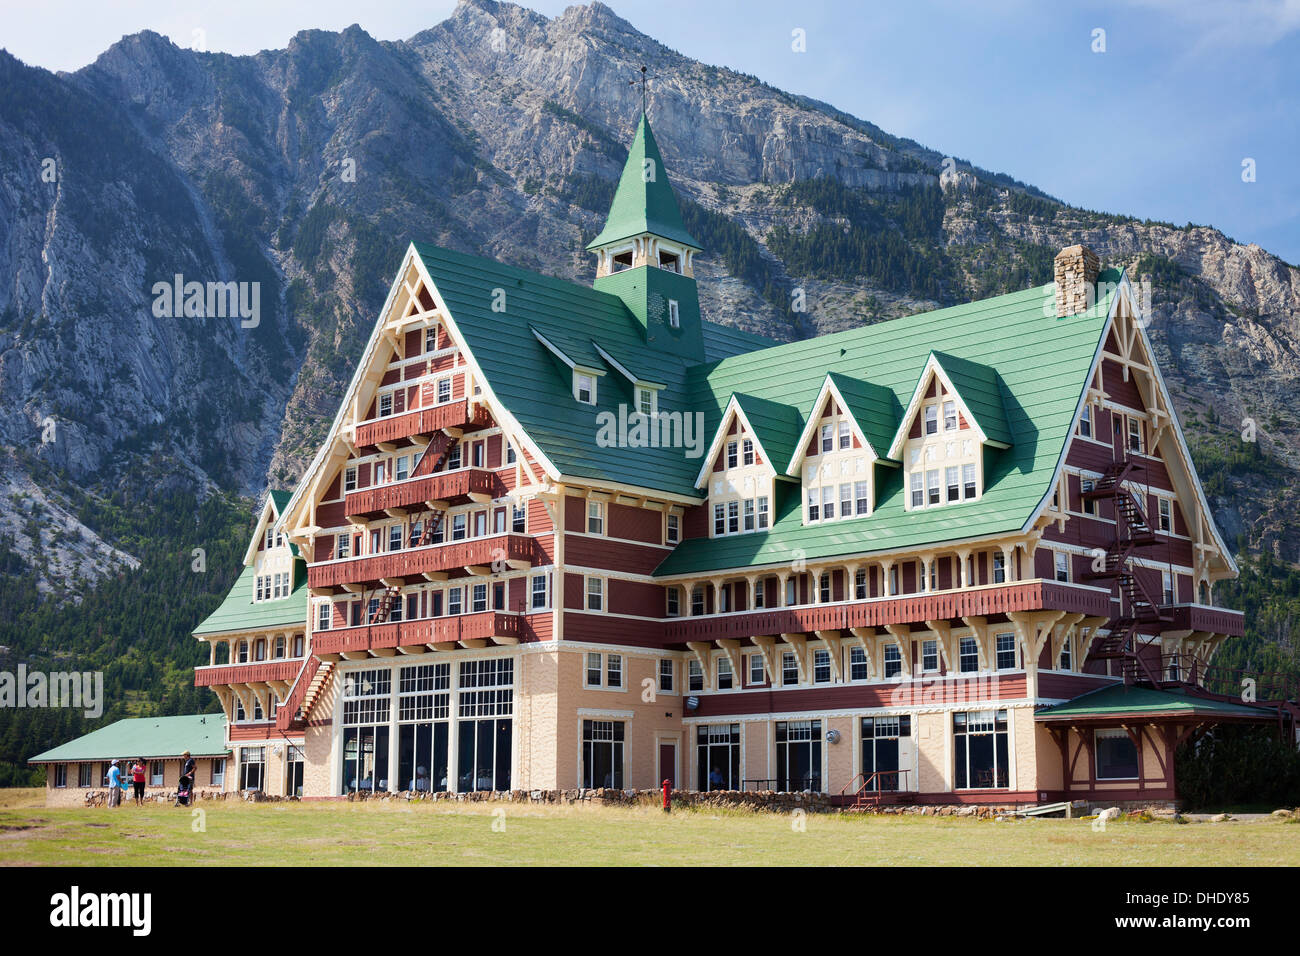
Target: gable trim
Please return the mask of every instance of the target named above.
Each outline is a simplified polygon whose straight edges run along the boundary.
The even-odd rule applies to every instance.
[[[879,460],[880,456],[863,431],[851,409],[832,379],[831,374],[827,373],[822,386],[810,410],[809,416],[785,471],[786,476],[799,477],[801,465],[806,457],[806,450],[809,443],[817,433],[819,424],[822,417],[816,413],[822,409],[828,396],[833,396],[848,418],[854,433],[869,452],[873,463]]]

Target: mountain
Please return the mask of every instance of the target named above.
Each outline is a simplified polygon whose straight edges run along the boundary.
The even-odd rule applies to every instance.
[[[128,595],[166,596],[176,637],[150,637],[178,662],[193,654],[179,606],[199,608],[230,584],[232,569],[213,563],[202,578],[188,572],[194,548],[215,556],[243,533],[251,496],[292,485],[322,437],[407,242],[416,238],[586,282],[595,272],[584,246],[600,227],[640,108],[639,67],[650,69],[649,112],[690,228],[706,248],[698,268],[702,303],[710,317],[786,340],[1050,281],[1054,252],[1078,241],[1153,284],[1151,334],[1226,538],[1242,550],[1293,563],[1300,538],[1300,416],[1292,401],[1300,374],[1300,269],[1206,226],[1178,226],[1077,209],[1011,179],[895,136],[829,105],[782,92],[752,77],[692,61],[640,32],[598,1],[552,19],[494,0],[465,0],[446,21],[400,42],[379,42],[360,29],[300,32],[284,49],[240,57],[181,49],[151,31],[126,37],[76,74],[52,74],[0,53],[0,432],[0,597],[14,610],[0,626],[0,644],[26,655],[58,649],[35,625],[110,600],[124,614]],[[258,316],[170,317],[154,287],[183,281],[257,283]],[[108,653],[81,630],[68,637],[79,660]],[[146,674],[138,690],[156,705]],[[1250,418],[1258,441],[1240,440]],[[189,523],[162,514],[182,507]]]

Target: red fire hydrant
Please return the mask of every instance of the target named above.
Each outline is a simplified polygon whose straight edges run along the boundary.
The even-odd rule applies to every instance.
[[[663,797],[663,811],[666,813],[670,812],[670,802],[671,782],[667,779],[662,781]]]

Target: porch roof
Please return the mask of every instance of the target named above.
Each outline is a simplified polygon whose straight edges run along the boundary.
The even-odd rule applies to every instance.
[[[1270,721],[1276,716],[1268,710],[1216,698],[1122,684],[1116,684],[1083,694],[1069,701],[1042,709],[1035,714],[1035,721],[1063,723],[1113,721],[1126,718],[1156,719],[1167,718],[1196,718],[1220,720],[1247,720]]]

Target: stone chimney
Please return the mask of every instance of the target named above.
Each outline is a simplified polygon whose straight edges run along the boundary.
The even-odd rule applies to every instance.
[[[1084,245],[1074,245],[1063,249],[1055,256],[1054,265],[1056,311],[1058,318],[1079,314],[1095,302],[1099,265],[1098,257]]]

